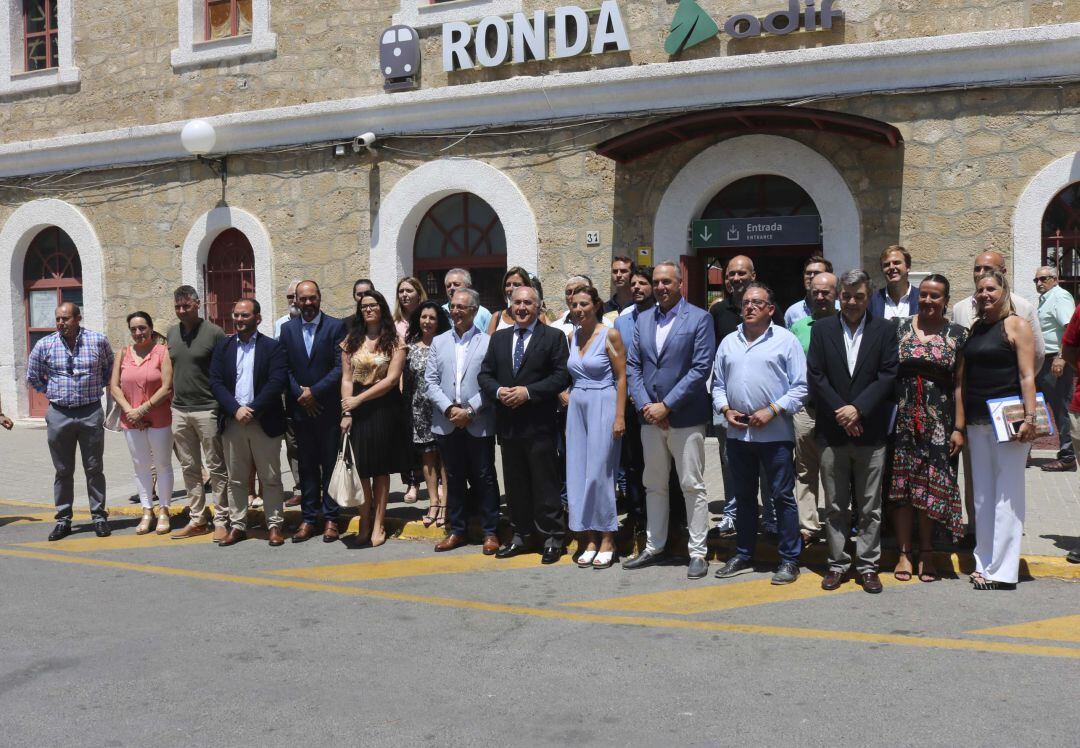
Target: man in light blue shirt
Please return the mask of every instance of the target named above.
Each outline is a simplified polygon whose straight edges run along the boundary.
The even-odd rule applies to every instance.
[[[444,310],[450,317],[450,301],[458,290],[473,289],[471,274],[467,270],[460,268],[453,268],[444,275],[444,286],[447,296],[447,303],[442,306]],[[477,309],[474,325],[479,331],[486,332],[492,316],[491,312],[480,304]]]
[[[781,563],[771,581],[776,585],[793,583],[799,575],[798,560],[802,545],[797,506],[794,494],[795,479],[793,458],[794,442],[793,413],[801,408],[807,395],[806,360],[800,343],[792,333],[772,323],[775,306],[773,293],[766,285],[754,282],[747,287],[742,300],[744,322],[721,342],[714,360],[712,397],[715,411],[723,415],[727,423],[727,451],[737,504],[736,519],[736,553],[715,575],[721,579],[751,568],[758,530],[757,494],[760,466],[765,472],[777,515],[778,547]]]
[[[814,255],[804,260],[803,276],[806,293],[805,297],[789,306],[784,314],[784,326],[790,330],[794,323],[800,319],[811,316],[813,305],[810,293],[810,284],[814,277],[821,273],[833,273],[833,266],[830,261],[819,255]]]
[[[1037,378],[1038,387],[1044,393],[1058,427],[1059,449],[1055,460],[1041,466],[1043,471],[1052,472],[1076,471],[1076,461],[1071,439],[1071,431],[1067,408],[1073,392],[1074,371],[1061,356],[1061,339],[1075,309],[1075,302],[1071,294],[1059,285],[1057,271],[1054,267],[1044,266],[1036,271],[1034,280],[1039,296],[1037,314],[1046,351]]]

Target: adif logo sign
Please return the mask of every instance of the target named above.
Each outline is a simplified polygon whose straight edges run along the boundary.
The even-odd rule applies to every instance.
[[[799,0],[788,0],[788,8],[769,14],[761,19],[750,13],[739,13],[728,18],[723,27],[724,32],[734,38],[746,38],[759,36],[765,33],[780,35],[789,34],[801,28],[807,31],[828,30],[832,28],[834,19],[843,18],[843,11],[832,8],[834,0],[820,0],[820,12],[815,8],[816,0],[805,0],[805,11],[800,7]],[[669,35],[665,43],[665,50],[670,56],[703,42],[719,33],[720,29],[713,19],[693,0],[681,0],[672,21]]]
[[[534,60],[567,58],[585,53],[598,54],[610,51],[628,51],[630,47],[626,29],[617,3],[613,0],[605,0],[600,6],[595,27],[591,34],[589,18],[585,10],[576,6],[558,7],[552,14],[539,10],[530,18],[521,12],[514,13],[510,20],[497,16],[484,17],[474,27],[464,22],[447,22],[442,27],[442,60],[444,72],[471,68],[478,64],[484,67],[494,67],[508,62],[519,63]],[[548,33],[549,25],[554,27],[554,51],[549,55]]]

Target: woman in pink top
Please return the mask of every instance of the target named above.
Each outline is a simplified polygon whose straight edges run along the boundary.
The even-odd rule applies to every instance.
[[[159,507],[155,532],[160,535],[167,534],[171,528],[169,508],[174,483],[171,459],[172,452],[171,411],[172,366],[167,347],[154,331],[151,316],[145,312],[137,311],[126,317],[133,343],[116,356],[110,383],[111,394],[121,410],[121,424],[133,462],[143,515],[136,532],[141,535],[150,532],[154,519],[152,499],[154,476],[156,472]]]

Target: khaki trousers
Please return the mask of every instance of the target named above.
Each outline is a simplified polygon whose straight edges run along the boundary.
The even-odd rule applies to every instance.
[[[644,460],[643,480],[646,492],[647,527],[646,534],[646,550],[654,554],[664,550],[668,537],[669,509],[669,478],[671,462],[673,458],[684,497],[689,535],[688,550],[691,557],[705,558],[707,554],[706,540],[709,522],[708,499],[703,476],[704,468],[704,425],[663,429],[657,426],[643,424],[641,431]]]
[[[189,520],[191,524],[200,526],[206,523],[207,502],[202,471],[204,464],[209,474],[215,507],[213,511],[215,525],[224,526],[228,519],[227,502],[227,474],[224,461],[221,438],[218,433],[217,411],[213,410],[193,411],[182,411],[172,408],[172,429],[174,450],[180,464],[189,506]]]
[[[816,440],[815,419],[803,408],[794,413],[793,420],[795,439],[796,497],[798,508],[800,530],[814,534],[821,531],[818,509],[820,458],[820,448]]]
[[[221,437],[229,476],[228,492],[229,520],[233,529],[247,530],[248,492],[248,479],[253,467],[262,485],[264,509],[267,527],[283,526],[283,506],[284,500],[281,479],[280,456],[283,436],[268,437],[257,420],[242,424],[230,418]]]

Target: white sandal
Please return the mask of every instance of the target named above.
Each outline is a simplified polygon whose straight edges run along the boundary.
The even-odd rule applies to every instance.
[[[614,553],[610,551],[607,552],[601,552],[597,553],[592,563],[592,566],[597,569],[604,569],[612,566]]]
[[[592,566],[594,558],[598,555],[595,550],[586,550],[580,554],[577,560],[577,565],[582,568],[587,568]]]

